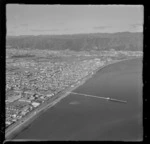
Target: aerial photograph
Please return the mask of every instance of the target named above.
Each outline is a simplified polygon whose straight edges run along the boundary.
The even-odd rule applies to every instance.
[[[143,23],[144,7],[141,5],[62,5],[58,4],[54,5],[36,5],[14,4],[6,4],[6,71],[5,104],[5,139],[8,141],[72,141],[143,141],[143,82],[142,78],[143,64]]]

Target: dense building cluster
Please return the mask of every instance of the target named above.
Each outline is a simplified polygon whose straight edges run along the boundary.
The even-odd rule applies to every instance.
[[[20,120],[27,117],[27,115],[35,112],[37,108],[43,104],[41,103],[45,103],[54,98],[56,98],[56,94],[62,91],[67,89],[65,88],[73,87],[75,84],[80,83],[81,80],[90,74],[93,74],[93,71],[106,64],[112,62],[116,60],[142,56],[142,52],[138,51],[134,52],[126,51],[115,51],[115,50],[95,52],[96,51],[86,52],[65,52],[37,50],[36,51],[22,50],[20,51],[15,49],[7,50],[6,63],[6,127],[8,127]],[[52,60],[59,57],[67,59],[63,61],[59,60],[59,61]],[[75,55],[75,59],[73,58]],[[50,59],[46,58],[52,58]]]
[[[31,112],[38,107],[43,103],[52,97],[54,97],[57,93],[70,86],[74,84],[91,73],[96,69],[101,66],[104,65],[104,61],[100,61],[100,59],[88,59],[90,60],[74,61],[69,63],[67,62],[57,62],[53,63],[49,62],[40,62],[38,63],[34,61],[25,60],[16,62],[14,63],[7,64],[6,81],[6,127],[7,127],[24,117],[30,112]]]

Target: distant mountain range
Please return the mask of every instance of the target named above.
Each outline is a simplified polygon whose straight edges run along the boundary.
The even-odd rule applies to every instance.
[[[82,34],[62,35],[51,35],[27,36],[7,36],[6,40],[6,44],[7,46],[11,46],[12,48],[27,49],[25,48],[34,49],[40,49],[59,50],[64,50],[81,51],[100,50],[108,50],[112,49],[117,50],[124,50],[139,51],[143,50],[143,33],[137,32],[138,33],[124,32],[121,32],[117,33],[98,33]]]

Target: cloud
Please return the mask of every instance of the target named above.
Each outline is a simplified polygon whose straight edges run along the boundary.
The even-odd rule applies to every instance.
[[[59,29],[31,29],[31,31],[35,32],[39,32],[52,31],[59,31]]]
[[[111,28],[111,26],[96,26],[98,27],[94,27],[94,29],[104,29]]]
[[[20,25],[16,25],[12,26],[12,29],[15,29],[26,28],[28,27],[28,24],[18,24]]]
[[[15,29],[19,28],[19,26],[12,26],[13,29]]]
[[[143,26],[143,24],[137,24],[139,23],[135,24],[131,24],[130,27],[135,28]]]
[[[68,31],[70,29],[66,28],[63,28],[65,29],[31,29],[31,31],[36,32],[55,32],[64,31]]]
[[[137,31],[142,32],[143,30],[143,24],[132,24],[131,23],[130,28],[132,31]]]
[[[21,27],[28,27],[28,24],[20,24]]]
[[[8,34],[14,34],[14,31],[7,31]]]

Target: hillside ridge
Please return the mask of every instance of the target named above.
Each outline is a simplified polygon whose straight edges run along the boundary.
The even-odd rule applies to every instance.
[[[39,49],[58,50],[65,50],[80,51],[99,50],[108,50],[112,49],[117,50],[125,50],[138,51],[143,49],[143,33],[141,32],[133,32],[135,33],[129,32],[120,32],[116,33],[97,33],[81,34],[77,34],[57,35],[39,35],[35,36],[31,35],[25,36],[7,36],[6,38],[6,42],[7,46],[10,46],[14,48],[24,49],[26,48],[35,49]]]

